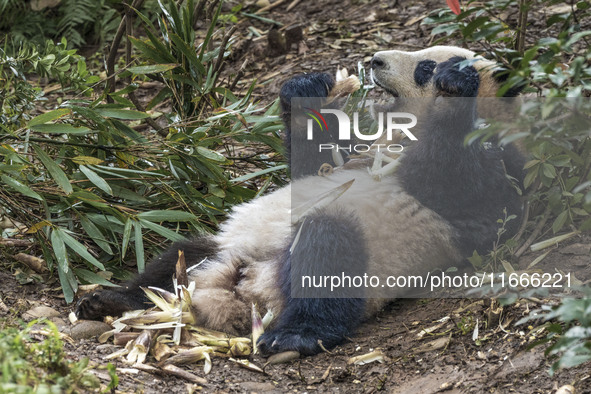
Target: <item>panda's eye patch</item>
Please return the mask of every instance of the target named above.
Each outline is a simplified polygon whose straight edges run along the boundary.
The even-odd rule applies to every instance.
[[[434,60],[421,60],[417,65],[414,72],[414,79],[416,84],[421,87],[428,83],[434,74],[434,70],[437,64]]]

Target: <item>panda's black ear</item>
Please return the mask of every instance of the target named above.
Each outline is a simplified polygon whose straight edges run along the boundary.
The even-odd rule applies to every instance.
[[[460,63],[467,59],[463,57],[455,56],[444,62],[438,64],[434,78],[435,87],[444,95],[455,97],[477,97],[480,82],[479,73],[472,65],[464,67],[460,69]]]
[[[500,68],[493,71],[492,74],[493,79],[497,82],[499,88],[506,83],[508,79],[510,74],[510,70]],[[525,84],[515,86],[511,86],[503,95],[503,97],[515,97],[519,95],[525,87]]]

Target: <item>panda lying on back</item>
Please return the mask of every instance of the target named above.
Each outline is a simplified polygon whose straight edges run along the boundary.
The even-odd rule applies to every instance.
[[[146,272],[119,289],[96,292],[80,299],[76,313],[80,319],[96,319],[134,309],[144,309],[146,300],[140,286],[163,286],[170,283],[179,250],[184,250],[188,267],[208,258],[189,275],[197,283],[193,299],[200,325],[229,333],[244,334],[250,331],[250,305],[255,302],[262,314],[271,309],[275,316],[271,327],[260,337],[258,347],[264,355],[293,349],[308,355],[320,352],[319,339],[325,348],[333,347],[352,335],[360,323],[380,310],[389,300],[354,298],[292,298],[292,268],[313,275],[339,271],[341,267],[356,267],[357,272],[378,272],[382,275],[424,275],[430,271],[458,265],[475,250],[485,254],[497,239],[498,219],[507,214],[521,215],[521,201],[506,174],[521,180],[522,157],[513,147],[485,148],[477,142],[464,147],[464,137],[473,130],[477,112],[474,98],[452,106],[444,100],[441,108],[430,113],[419,131],[419,140],[405,150],[396,172],[377,183],[365,168],[339,170],[325,177],[302,173],[291,185],[236,207],[217,235],[176,243],[147,266]],[[479,95],[494,96],[498,84],[488,62],[482,60],[461,69],[457,64],[475,54],[464,49],[451,47],[435,47],[416,52],[378,52],[371,61],[374,83],[396,97],[435,96],[475,97]],[[309,74],[289,80],[280,92],[288,133],[291,97],[327,97],[338,87],[329,75]],[[307,189],[317,195],[353,180],[352,186],[329,206],[308,215],[303,225],[292,226],[290,215],[292,199],[308,200]],[[511,234],[518,219],[509,222],[507,234]],[[293,141],[298,139],[298,130],[291,130]],[[300,262],[296,268],[291,262],[296,259]]]

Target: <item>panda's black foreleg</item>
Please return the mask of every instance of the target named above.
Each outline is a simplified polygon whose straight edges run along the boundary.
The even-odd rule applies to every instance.
[[[330,289],[330,277],[363,276],[368,260],[368,254],[361,227],[355,217],[341,211],[339,215],[320,213],[307,217],[303,224],[299,236],[294,236],[297,240],[283,256],[282,267],[279,278],[286,301],[284,309],[272,329],[261,336],[258,343],[259,350],[265,355],[295,349],[304,355],[312,355],[341,343],[346,337],[351,336],[363,318],[365,309],[362,289],[358,288],[352,289],[346,286]],[[323,282],[321,286],[310,288],[304,284],[304,277],[314,278],[307,284]]]
[[[96,320],[106,316],[119,316],[125,311],[137,309],[144,309],[149,306],[149,302],[141,288],[151,286],[172,290],[172,278],[175,272],[179,249],[184,251],[186,263],[188,267],[196,264],[205,258],[215,253],[215,244],[208,238],[200,238],[177,242],[173,244],[160,255],[149,263],[143,273],[136,276],[118,288],[94,292],[86,295],[79,300],[76,307],[76,314],[79,319]]]
[[[294,179],[309,175],[316,175],[324,163],[333,163],[332,152],[327,149],[319,151],[320,144],[330,144],[338,142],[331,135],[329,130],[338,130],[338,126],[331,124],[336,120],[329,116],[325,118],[329,129],[323,131],[315,122],[311,125],[314,131],[312,140],[308,140],[307,125],[307,119],[312,119],[308,114],[315,111],[317,117],[318,111],[327,106],[326,99],[336,84],[331,75],[324,73],[311,73],[299,75],[287,81],[282,87],[280,94],[280,99],[282,110],[282,118],[286,126],[284,143],[286,148],[286,154],[289,161],[292,179]],[[303,98],[303,100],[291,101],[295,98]]]

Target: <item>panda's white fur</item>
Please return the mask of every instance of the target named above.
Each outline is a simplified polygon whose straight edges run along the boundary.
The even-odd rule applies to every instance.
[[[289,185],[277,191],[235,208],[233,212],[214,239],[219,246],[219,253],[205,262],[202,269],[192,271],[191,280],[195,280],[197,288],[193,298],[202,325],[227,332],[233,332],[238,328],[245,328],[250,326],[250,311],[248,305],[255,303],[264,311],[271,310],[276,315],[280,313],[283,306],[283,300],[275,281],[278,275],[277,259],[290,240],[292,232],[290,211],[293,205],[298,206],[292,198],[303,202],[352,180],[354,184],[329,208],[328,213],[338,215],[344,207],[361,218],[365,233],[372,235],[367,239],[370,256],[369,271],[383,277],[403,275],[421,275],[434,269],[453,265],[463,258],[454,245],[451,228],[439,215],[423,206],[401,189],[395,177],[387,177],[378,183],[365,168],[344,171],[337,171],[326,177],[310,177],[295,181],[297,185]],[[387,300],[374,299],[367,303],[366,315],[370,316],[379,311]],[[227,286],[236,277],[243,278],[231,288]],[[223,308],[211,308],[215,305],[223,305]]]
[[[357,323],[345,321],[371,316],[381,309],[388,300],[377,298],[367,300],[305,301],[292,299],[286,291],[285,257],[296,232],[291,223],[291,208],[354,179],[352,186],[329,207],[322,210],[322,218],[339,222],[344,214],[353,218],[351,230],[365,237],[365,246],[367,261],[367,270],[382,277],[404,275],[423,275],[435,269],[441,269],[458,264],[466,255],[458,247],[458,232],[471,230],[455,228],[450,222],[409,193],[396,174],[385,177],[379,182],[373,179],[366,168],[351,168],[335,172],[325,177],[311,176],[299,178],[290,185],[236,207],[215,236],[197,241],[212,246],[210,251],[192,256],[185,252],[188,263],[196,263],[206,255],[199,267],[190,272],[190,279],[197,283],[193,299],[200,325],[230,333],[244,333],[250,330],[250,304],[255,303],[263,313],[270,309],[276,317],[276,325],[261,338],[262,348],[268,353],[292,349],[308,355],[321,351],[316,339],[324,339],[324,346],[334,346],[353,330]],[[460,48],[439,46],[415,52],[391,51],[376,53],[373,76],[377,84],[398,97],[434,97],[439,89],[431,77],[420,86],[414,83],[413,72],[421,60],[431,60],[439,64],[455,57],[474,58],[473,52]],[[137,287],[171,274],[165,270],[157,274],[148,274],[122,290],[96,294],[79,302],[78,313],[80,317],[95,318],[107,313],[117,303],[120,310],[131,309],[140,301],[121,302],[122,297],[137,297]],[[479,60],[476,65],[480,81],[479,95],[493,95],[498,83],[494,80],[490,61]],[[157,259],[153,264],[175,263],[176,252]]]

